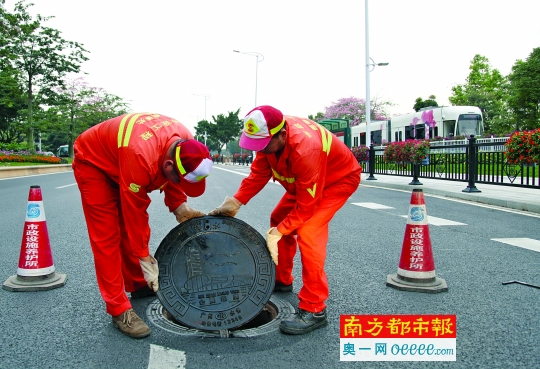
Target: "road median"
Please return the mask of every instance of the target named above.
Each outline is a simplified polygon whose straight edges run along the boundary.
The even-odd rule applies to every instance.
[[[72,169],[71,164],[52,164],[50,165],[21,166],[5,167],[0,167],[0,178],[11,178],[24,176],[44,174],[71,171]]]

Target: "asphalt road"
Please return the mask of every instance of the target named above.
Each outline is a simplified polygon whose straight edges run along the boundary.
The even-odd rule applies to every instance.
[[[355,367],[370,368],[536,368],[540,360],[540,313],[540,290],[518,284],[502,285],[504,281],[517,280],[540,285],[540,253],[492,240],[502,238],[526,238],[540,240],[539,217],[508,212],[496,207],[482,207],[429,196],[425,197],[428,216],[459,222],[464,225],[430,226],[437,276],[446,280],[449,292],[429,294],[400,291],[385,286],[387,275],[396,273],[401,251],[411,192],[361,187],[332,221],[328,250],[327,267],[330,289],[328,304],[330,326],[303,336],[286,336],[277,331],[253,338],[193,338],[176,335],[151,324],[152,335],[146,339],[134,340],[121,334],[111,325],[95,281],[92,258],[78,191],[72,172],[0,180],[0,215],[0,267],[2,282],[16,273],[30,185],[41,185],[52,251],[57,271],[68,275],[66,286],[54,290],[39,292],[16,292],[0,291],[0,331],[0,368],[254,368],[311,368],[315,366],[327,368]],[[457,362],[340,362],[339,314],[455,314],[457,318]],[[208,180],[208,190],[202,197],[188,200],[191,206],[205,212],[211,211],[228,195],[233,195],[249,167],[217,165]],[[239,212],[238,216],[263,234],[267,231],[269,214],[283,193],[279,185],[269,183],[264,190]],[[151,193],[152,203],[148,210],[152,229],[150,248],[153,254],[161,241],[177,223],[164,205],[161,193]],[[298,262],[294,270],[295,279],[294,293],[281,293],[277,296],[295,306],[301,282],[301,270]],[[134,300],[134,310],[148,322],[146,311],[153,298]],[[353,204],[367,202],[386,205],[386,209],[371,209]]]

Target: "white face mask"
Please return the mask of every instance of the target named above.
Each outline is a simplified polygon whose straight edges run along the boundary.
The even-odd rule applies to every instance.
[[[187,181],[192,183],[196,183],[207,177],[210,173],[211,170],[213,166],[213,161],[207,158],[206,158],[201,161],[201,162],[195,170],[189,173],[187,173],[182,177]]]

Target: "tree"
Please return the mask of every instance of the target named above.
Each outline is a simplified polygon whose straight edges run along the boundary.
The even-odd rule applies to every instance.
[[[107,93],[103,88],[98,88],[90,86],[81,76],[73,79],[65,79],[61,85],[53,89],[54,95],[54,99],[50,99],[56,104],[50,110],[56,113],[56,117],[49,117],[49,122],[54,121],[60,124],[60,130],[65,130],[65,126],[69,127],[68,134],[69,156],[73,158],[73,143],[77,135],[83,131],[96,124],[126,112],[127,104],[123,102],[121,98]]]
[[[348,98],[342,98],[329,107],[325,107],[326,111],[324,115],[324,119],[346,119],[350,120],[350,125],[354,126],[366,121],[365,99],[360,99],[353,97]],[[370,103],[371,120],[386,120],[388,115],[387,108],[393,105],[392,103],[385,101],[380,101],[377,99]]]
[[[428,99],[424,100],[420,97],[418,97],[415,101],[413,108],[416,112],[420,111],[423,108],[431,107],[435,107],[439,106],[437,102],[434,100],[436,99],[435,95],[430,95]]]
[[[4,57],[10,61],[13,67],[21,73],[24,84],[24,88],[27,100],[27,143],[29,148],[33,150],[33,127],[34,105],[37,95],[41,95],[41,101],[45,101],[53,88],[63,85],[62,78],[68,73],[80,71],[80,64],[88,59],[85,55],[86,50],[79,43],[63,39],[60,35],[60,31],[41,25],[52,17],[43,17],[38,14],[34,20],[27,10],[32,4],[24,4],[25,0],[21,0],[15,4],[14,13],[9,13],[0,9],[4,18],[3,27],[8,28],[10,32],[3,32],[0,41],[0,56]]]
[[[308,115],[308,119],[318,122],[324,119],[324,113],[320,112],[318,112],[315,116],[311,115]]]
[[[195,136],[198,140],[202,142],[208,147],[210,151],[218,151],[218,143],[215,139],[217,136],[217,132],[216,134],[217,127],[213,124],[206,120],[200,120],[195,128]]]
[[[239,145],[239,140],[235,140],[228,143],[227,144],[227,149],[230,154],[239,154],[243,152],[243,150]]]
[[[18,31],[17,27],[12,27],[5,17],[4,9],[0,5],[0,142],[5,143],[10,143],[15,140],[19,140],[21,133],[14,124],[19,118],[20,112],[24,107],[24,98],[23,91],[20,79],[20,74],[11,64],[10,56],[4,50],[6,45],[8,45],[8,40]]]
[[[216,151],[220,154],[225,145],[239,137],[243,126],[243,121],[238,116],[240,109],[234,112],[228,112],[227,116],[220,114],[216,116],[212,116],[214,123],[211,123],[205,120],[199,121],[195,128],[196,132],[196,136],[203,137],[204,133],[207,135],[206,144],[211,151]]]
[[[478,106],[483,113],[485,130],[487,132],[491,131],[499,133],[504,133],[504,122],[509,120],[509,114],[507,106],[508,96],[508,80],[496,69],[492,69],[487,58],[477,54],[474,57],[469,68],[470,72],[465,84],[452,86],[452,95],[448,98],[451,104],[459,106]]]
[[[532,129],[540,127],[540,67],[540,48],[535,48],[525,61],[518,60],[512,68],[512,73],[508,76],[511,86],[510,91],[509,106],[513,113],[515,118],[515,130],[521,130]]]
[[[42,141],[42,147],[46,148],[41,151],[51,151],[55,153],[57,149],[61,146],[66,144],[69,140],[69,135],[67,132],[59,131],[54,131],[47,134],[46,140]]]
[[[18,79],[17,71],[12,69],[7,63],[0,63],[0,142],[9,143],[20,138],[20,133],[21,133],[13,123],[19,119],[19,114],[20,110],[24,109],[24,98],[23,91]]]

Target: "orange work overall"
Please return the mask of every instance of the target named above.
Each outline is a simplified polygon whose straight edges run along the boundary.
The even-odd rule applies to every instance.
[[[279,182],[287,191],[271,214],[270,225],[284,235],[278,243],[278,264],[276,268],[276,281],[283,284],[292,284],[293,259],[296,253],[297,243],[301,254],[303,285],[298,295],[300,308],[312,312],[320,312],[326,307],[325,302],[329,294],[328,283],[324,267],[328,237],[328,224],[334,215],[357,189],[360,181],[361,168],[348,147],[325,128],[308,119],[285,115],[287,136],[286,142],[279,155],[258,152],[252,165],[250,175],[242,181],[241,185],[234,197],[245,204],[263,188],[272,179]]]
[[[329,292],[327,277],[324,269],[328,236],[328,226],[335,213],[343,206],[350,196],[358,188],[358,184],[343,184],[339,183],[324,189],[323,197],[314,215],[303,225],[290,235],[284,235],[278,243],[278,265],[276,265],[276,282],[287,285],[293,282],[292,272],[293,268],[293,260],[298,246],[300,252],[302,268],[302,277],[303,285],[298,295],[300,308],[312,312],[320,312],[326,308],[325,302],[328,298]],[[296,199],[292,196],[285,194],[272,212],[270,222],[272,226],[276,226],[288,215],[295,205]]]
[[[161,163],[165,152],[176,140],[193,138],[188,129],[175,119],[158,114],[140,113],[123,115],[98,124],[83,132],[75,141],[73,167],[75,178],[79,188],[91,246],[93,253],[97,282],[108,313],[115,317],[132,307],[125,292],[132,292],[146,285],[139,260],[149,255],[150,226],[147,209],[151,202],[148,193],[157,189],[163,190],[165,194],[165,204],[171,212],[186,201],[186,196],[180,186],[168,182],[161,171]]]

